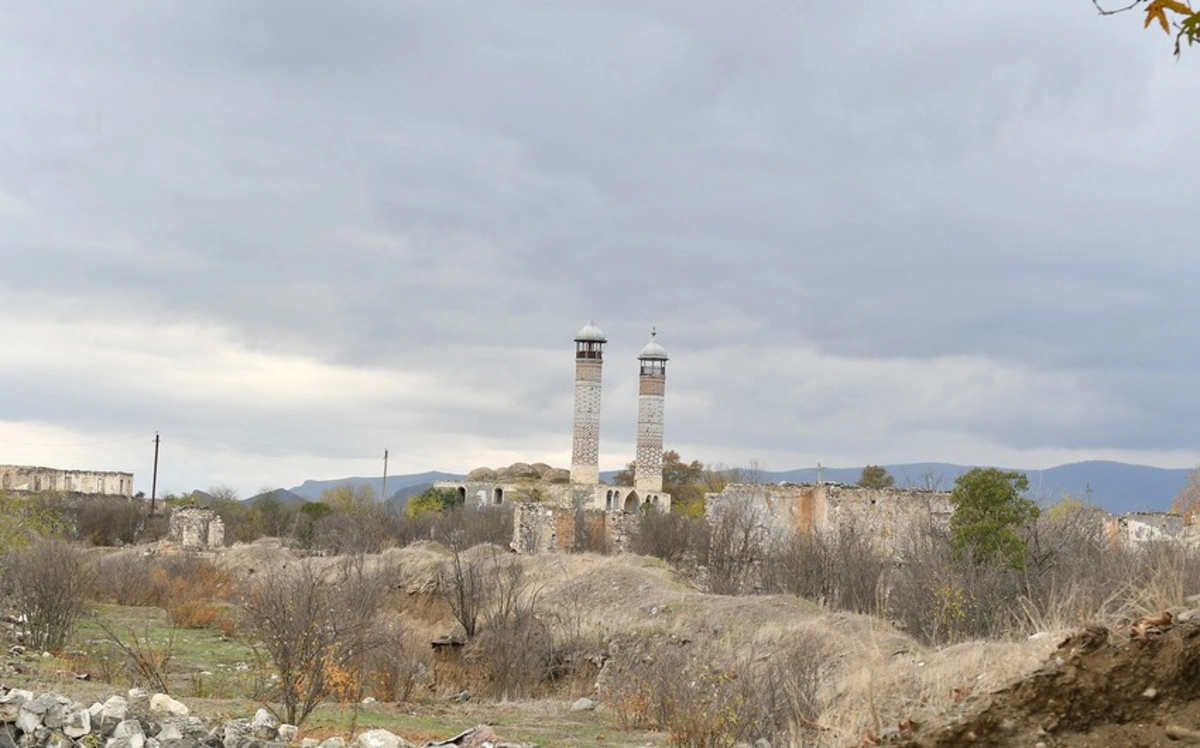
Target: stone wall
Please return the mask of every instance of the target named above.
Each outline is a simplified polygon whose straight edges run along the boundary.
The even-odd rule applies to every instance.
[[[1106,516],[1106,530],[1110,538],[1128,547],[1135,547],[1154,542],[1168,542],[1179,543],[1192,547],[1200,547],[1200,529],[1195,518],[1189,521],[1180,515],[1160,512],[1133,512],[1116,516],[1110,515]]]
[[[520,554],[571,552],[579,544],[586,545],[588,550],[599,552],[623,553],[630,551],[633,534],[636,530],[639,514],[623,512],[608,512],[591,509],[578,509],[541,504],[521,503],[514,506],[514,534],[511,548]],[[579,532],[586,533],[586,537],[580,537]]]
[[[195,507],[189,507],[174,510],[169,519],[168,540],[186,549],[221,548],[225,543],[225,529],[222,519],[213,510]]]
[[[851,526],[871,534],[888,546],[909,528],[926,521],[946,525],[953,511],[947,492],[892,488],[871,489],[835,484],[733,484],[720,492],[706,494],[706,513],[711,522],[723,512],[735,509],[750,512],[758,525],[774,538],[793,533],[832,533]]]
[[[62,492],[133,497],[133,473],[106,471],[65,470],[53,468],[30,466],[0,465],[0,489],[22,492],[57,491]]]

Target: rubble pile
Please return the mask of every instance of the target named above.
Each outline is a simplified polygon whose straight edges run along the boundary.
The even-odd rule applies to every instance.
[[[295,725],[281,724],[267,709],[259,709],[253,718],[241,718],[213,724],[191,714],[187,706],[166,694],[150,694],[135,688],[125,696],[115,695],[89,706],[52,692],[36,694],[25,689],[0,689],[0,748],[418,748],[414,744],[384,729],[367,730],[350,740],[335,736],[322,741],[309,738],[299,739],[299,730]],[[527,748],[521,745],[501,742],[489,728],[481,726],[464,731],[449,739],[425,743],[423,748],[435,746],[460,746],[464,748]]]

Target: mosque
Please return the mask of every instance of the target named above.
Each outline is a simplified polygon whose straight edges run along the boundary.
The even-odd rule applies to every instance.
[[[599,465],[600,423],[604,354],[607,338],[597,325],[590,321],[574,337],[575,374],[573,439],[570,470],[557,470],[547,465],[518,463],[502,469],[478,468],[461,481],[441,481],[434,484],[436,488],[458,491],[463,500],[480,506],[517,501],[567,509],[601,511],[607,513],[636,513],[648,507],[663,511],[670,511],[671,495],[663,492],[662,463],[667,352],[659,342],[655,329],[637,356],[639,371],[639,394],[633,486],[612,486],[601,483]]]

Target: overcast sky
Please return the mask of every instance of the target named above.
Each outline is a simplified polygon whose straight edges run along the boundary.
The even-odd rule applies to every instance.
[[[526,462],[570,463],[574,334],[590,317],[607,332],[601,466],[616,469],[632,458],[636,413],[636,354],[655,325],[669,353],[665,443],[691,460],[781,469],[929,460],[1032,468],[1103,458],[1182,468],[1200,461],[1200,245],[1195,226],[1200,150],[1200,50],[1174,61],[1167,36],[1142,30],[1139,17],[1099,18],[1088,0],[888,3],[573,0],[568,2],[0,1],[0,463],[130,471],[149,494],[153,432],[163,434],[159,493],[225,484],[241,492],[379,471],[387,447],[391,474]]]

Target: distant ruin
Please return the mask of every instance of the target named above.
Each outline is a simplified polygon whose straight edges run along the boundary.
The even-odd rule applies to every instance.
[[[719,492],[706,494],[706,515],[711,522],[723,512],[735,509],[748,513],[750,519],[769,536],[777,538],[792,533],[835,533],[844,528],[852,527],[874,537],[883,545],[891,545],[906,532],[930,523],[947,528],[953,511],[948,492],[906,488],[868,488],[831,483],[811,484],[782,483],[778,484],[732,484]]]
[[[223,548],[225,543],[225,529],[222,519],[213,510],[199,507],[186,507],[174,510],[170,516],[167,540],[183,549],[192,550]]]
[[[110,471],[67,470],[54,468],[31,466],[0,465],[0,489],[25,493],[52,491],[98,495],[122,496],[128,498],[133,497],[133,473]]]

